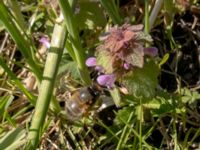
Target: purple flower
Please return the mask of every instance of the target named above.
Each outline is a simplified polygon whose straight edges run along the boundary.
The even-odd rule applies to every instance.
[[[90,67],[94,67],[95,70],[99,72],[99,73],[103,71],[103,67],[98,65],[97,66],[96,58],[94,57],[90,57],[86,60],[85,64],[86,62],[86,66]]]
[[[43,37],[38,41],[41,43],[47,48],[50,48],[50,44],[49,40],[45,37]]]
[[[97,65],[96,62],[96,58],[94,57],[89,57],[86,61],[86,65],[89,67],[95,67]]]
[[[98,65],[96,67],[95,65],[95,70],[99,72],[102,72],[103,71],[103,67]]]
[[[124,63],[123,66],[127,71],[130,67],[130,64],[126,63]]]
[[[116,78],[114,74],[104,74],[106,75],[102,75],[98,76],[97,81],[99,85],[106,86],[108,88],[112,88],[114,85],[114,81],[115,83]]]
[[[144,48],[144,54],[149,56],[154,57],[158,54],[158,49],[155,47],[151,47],[147,48]]]

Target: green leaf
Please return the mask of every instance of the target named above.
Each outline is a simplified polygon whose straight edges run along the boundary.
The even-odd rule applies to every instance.
[[[11,124],[9,125],[15,126],[16,124],[15,122],[8,113],[7,110],[10,105],[14,99],[14,96],[12,95],[6,95],[2,97],[0,97],[0,117],[2,117],[2,121],[3,123],[5,119],[7,121]]]
[[[118,25],[122,24],[123,21],[120,15],[119,16],[119,12],[118,8],[117,8],[114,0],[100,0],[100,1],[102,5],[108,13],[112,20],[114,24],[118,24]]]
[[[159,73],[159,70],[157,65],[151,60],[149,60],[144,66],[142,69],[138,68],[136,68],[129,74],[124,77],[122,83],[125,85],[129,92],[129,94],[135,95],[136,97],[140,97],[149,98],[154,97],[155,93],[155,89],[157,85],[157,77]]]
[[[0,21],[0,32],[4,30],[5,28],[1,20]]]
[[[111,55],[110,57],[110,52],[107,52],[109,51],[103,49],[103,47],[99,47],[99,49],[98,49],[96,57],[97,57],[97,64],[101,66],[105,69],[105,73],[109,74],[114,72],[114,69],[112,65],[113,60],[111,59],[113,59]]]
[[[80,8],[79,7],[80,11],[76,16],[76,19],[78,23],[79,28],[83,29],[84,28],[86,27],[90,29],[93,29],[98,26],[103,26],[101,27],[105,26],[106,22],[106,21],[103,11],[98,2],[92,1],[94,2],[90,1],[80,1],[80,6],[79,4]]]
[[[122,125],[125,123],[123,122],[127,122],[131,113],[136,110],[135,109],[133,106],[129,106],[131,107],[125,107],[117,112],[115,120],[114,119],[115,124]]]
[[[166,53],[162,59],[159,64],[159,68],[161,68],[162,65],[166,63],[169,58],[169,54],[167,52],[167,55]]]
[[[24,139],[26,135],[25,132],[25,130],[20,128],[16,128],[12,130],[7,133],[2,137],[1,136],[0,143],[0,148],[4,150],[7,150],[16,149],[20,147],[25,144],[26,141]]]
[[[143,32],[140,32],[137,36],[137,40],[139,40],[141,42],[145,42],[152,43],[153,41],[152,37],[148,34]]]
[[[116,106],[119,107],[121,104],[121,99],[119,91],[117,87],[115,87],[111,90],[109,90],[110,93]]]
[[[152,100],[148,102],[143,104],[144,107],[151,110],[151,111],[153,115],[154,116],[158,116],[162,114],[172,112],[174,108],[171,102],[172,102],[172,99],[166,99],[162,97],[158,97],[154,99],[152,99]]]
[[[12,95],[6,95],[2,97],[0,97],[0,115],[3,115],[4,114],[6,110],[9,106],[13,100],[14,98],[14,96]]]
[[[142,68],[144,64],[144,56],[143,49],[142,45],[138,45],[134,50],[133,53],[131,53],[128,57],[130,56],[131,57],[130,61],[131,60],[130,64],[132,64],[132,65],[137,67]]]
[[[186,88],[182,89],[181,90],[181,96],[182,94],[181,98],[183,103],[187,103],[191,104],[195,103],[199,98],[200,100],[200,94],[196,91],[192,91]]]
[[[76,80],[80,80],[80,75],[78,70],[77,63],[73,61],[67,60],[64,58],[63,57],[59,66],[58,72],[58,76],[62,76],[64,74],[70,74],[71,77]]]
[[[171,113],[175,111],[178,114],[185,112],[185,109],[184,104],[183,106],[181,102],[180,104],[180,95],[174,95],[168,93],[168,92],[161,90],[159,90],[155,93],[157,94],[155,98],[152,99],[147,102],[143,103],[143,106],[151,111],[152,115],[157,117],[162,114]]]
[[[10,77],[13,82],[14,80],[14,82],[19,89],[24,93],[22,94],[25,94],[32,104],[35,104],[35,97],[29,92],[28,91],[17,77],[10,69],[1,57],[0,58],[0,65],[9,76]]]
[[[27,38],[25,31],[16,24],[15,23],[11,14],[11,13],[7,7],[5,6],[3,1],[0,1],[0,19],[4,26],[11,36],[17,45],[20,51],[26,59],[26,61],[30,67],[32,71],[36,76],[39,80],[40,82],[42,78],[42,72],[41,67],[39,61],[34,54],[34,51],[35,47],[32,43],[31,39]]]

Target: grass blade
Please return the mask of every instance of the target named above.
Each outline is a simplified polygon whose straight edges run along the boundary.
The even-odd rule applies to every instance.
[[[5,136],[4,134],[4,137],[0,139],[0,145],[1,149],[7,150],[12,149],[16,149],[22,146],[25,142],[26,141],[22,139],[25,137],[25,130],[20,128],[15,128],[17,129],[14,129],[6,134]]]
[[[29,101],[34,105],[36,100],[34,96],[35,95],[33,95],[28,91],[17,77],[10,69],[6,64],[0,56],[0,65],[5,71],[11,79],[16,85],[23,93],[24,94],[25,94]]]
[[[120,24],[118,25],[122,24],[122,20],[120,16],[116,5],[115,4],[114,0],[100,0],[101,3],[104,8],[105,8],[109,15],[112,19],[115,24]]]
[[[40,65],[35,62],[38,62],[36,58],[33,54],[33,46],[31,46],[31,42],[26,38],[25,37],[27,36],[23,36],[26,34],[22,31],[24,30],[19,30],[19,29],[16,25],[12,18],[12,16],[7,8],[4,4],[3,1],[0,1],[0,19],[4,25],[6,29],[12,37],[15,42],[19,48],[21,53],[23,54],[24,58],[26,58],[27,62],[39,81],[41,81],[42,76],[41,75],[41,69]]]
[[[92,82],[91,81],[87,68],[85,64],[85,60],[84,51],[82,47],[80,42],[79,35],[77,28],[77,23],[74,18],[73,12],[70,6],[68,1],[62,0],[58,0],[59,4],[60,7],[63,14],[65,21],[64,19],[67,29],[67,30],[69,34],[69,38],[72,44],[73,50],[73,52],[71,52],[72,56],[73,59],[75,55],[75,60],[78,66],[80,73],[82,79],[86,85],[88,85]]]

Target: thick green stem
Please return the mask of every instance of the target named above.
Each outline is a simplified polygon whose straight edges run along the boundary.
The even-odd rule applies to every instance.
[[[61,26],[56,24],[54,28],[54,30],[51,43],[51,47],[47,56],[47,57],[44,70],[43,77],[40,87],[40,92],[38,97],[32,122],[29,133],[29,137],[31,145],[31,146],[34,150],[37,147],[39,139],[43,125],[49,105],[53,91],[54,85],[56,78],[57,73],[60,60],[63,52],[66,34],[66,30],[65,26]]]

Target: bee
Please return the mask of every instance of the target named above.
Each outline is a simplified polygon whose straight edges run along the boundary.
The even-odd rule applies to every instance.
[[[89,109],[90,109],[91,105],[93,105],[99,97],[100,93],[100,91],[95,88],[95,89],[91,87],[84,87],[82,88],[81,88],[72,93],[70,98],[65,102],[65,109],[67,114],[67,118],[71,121],[75,121],[80,120],[83,116],[87,114]]]

